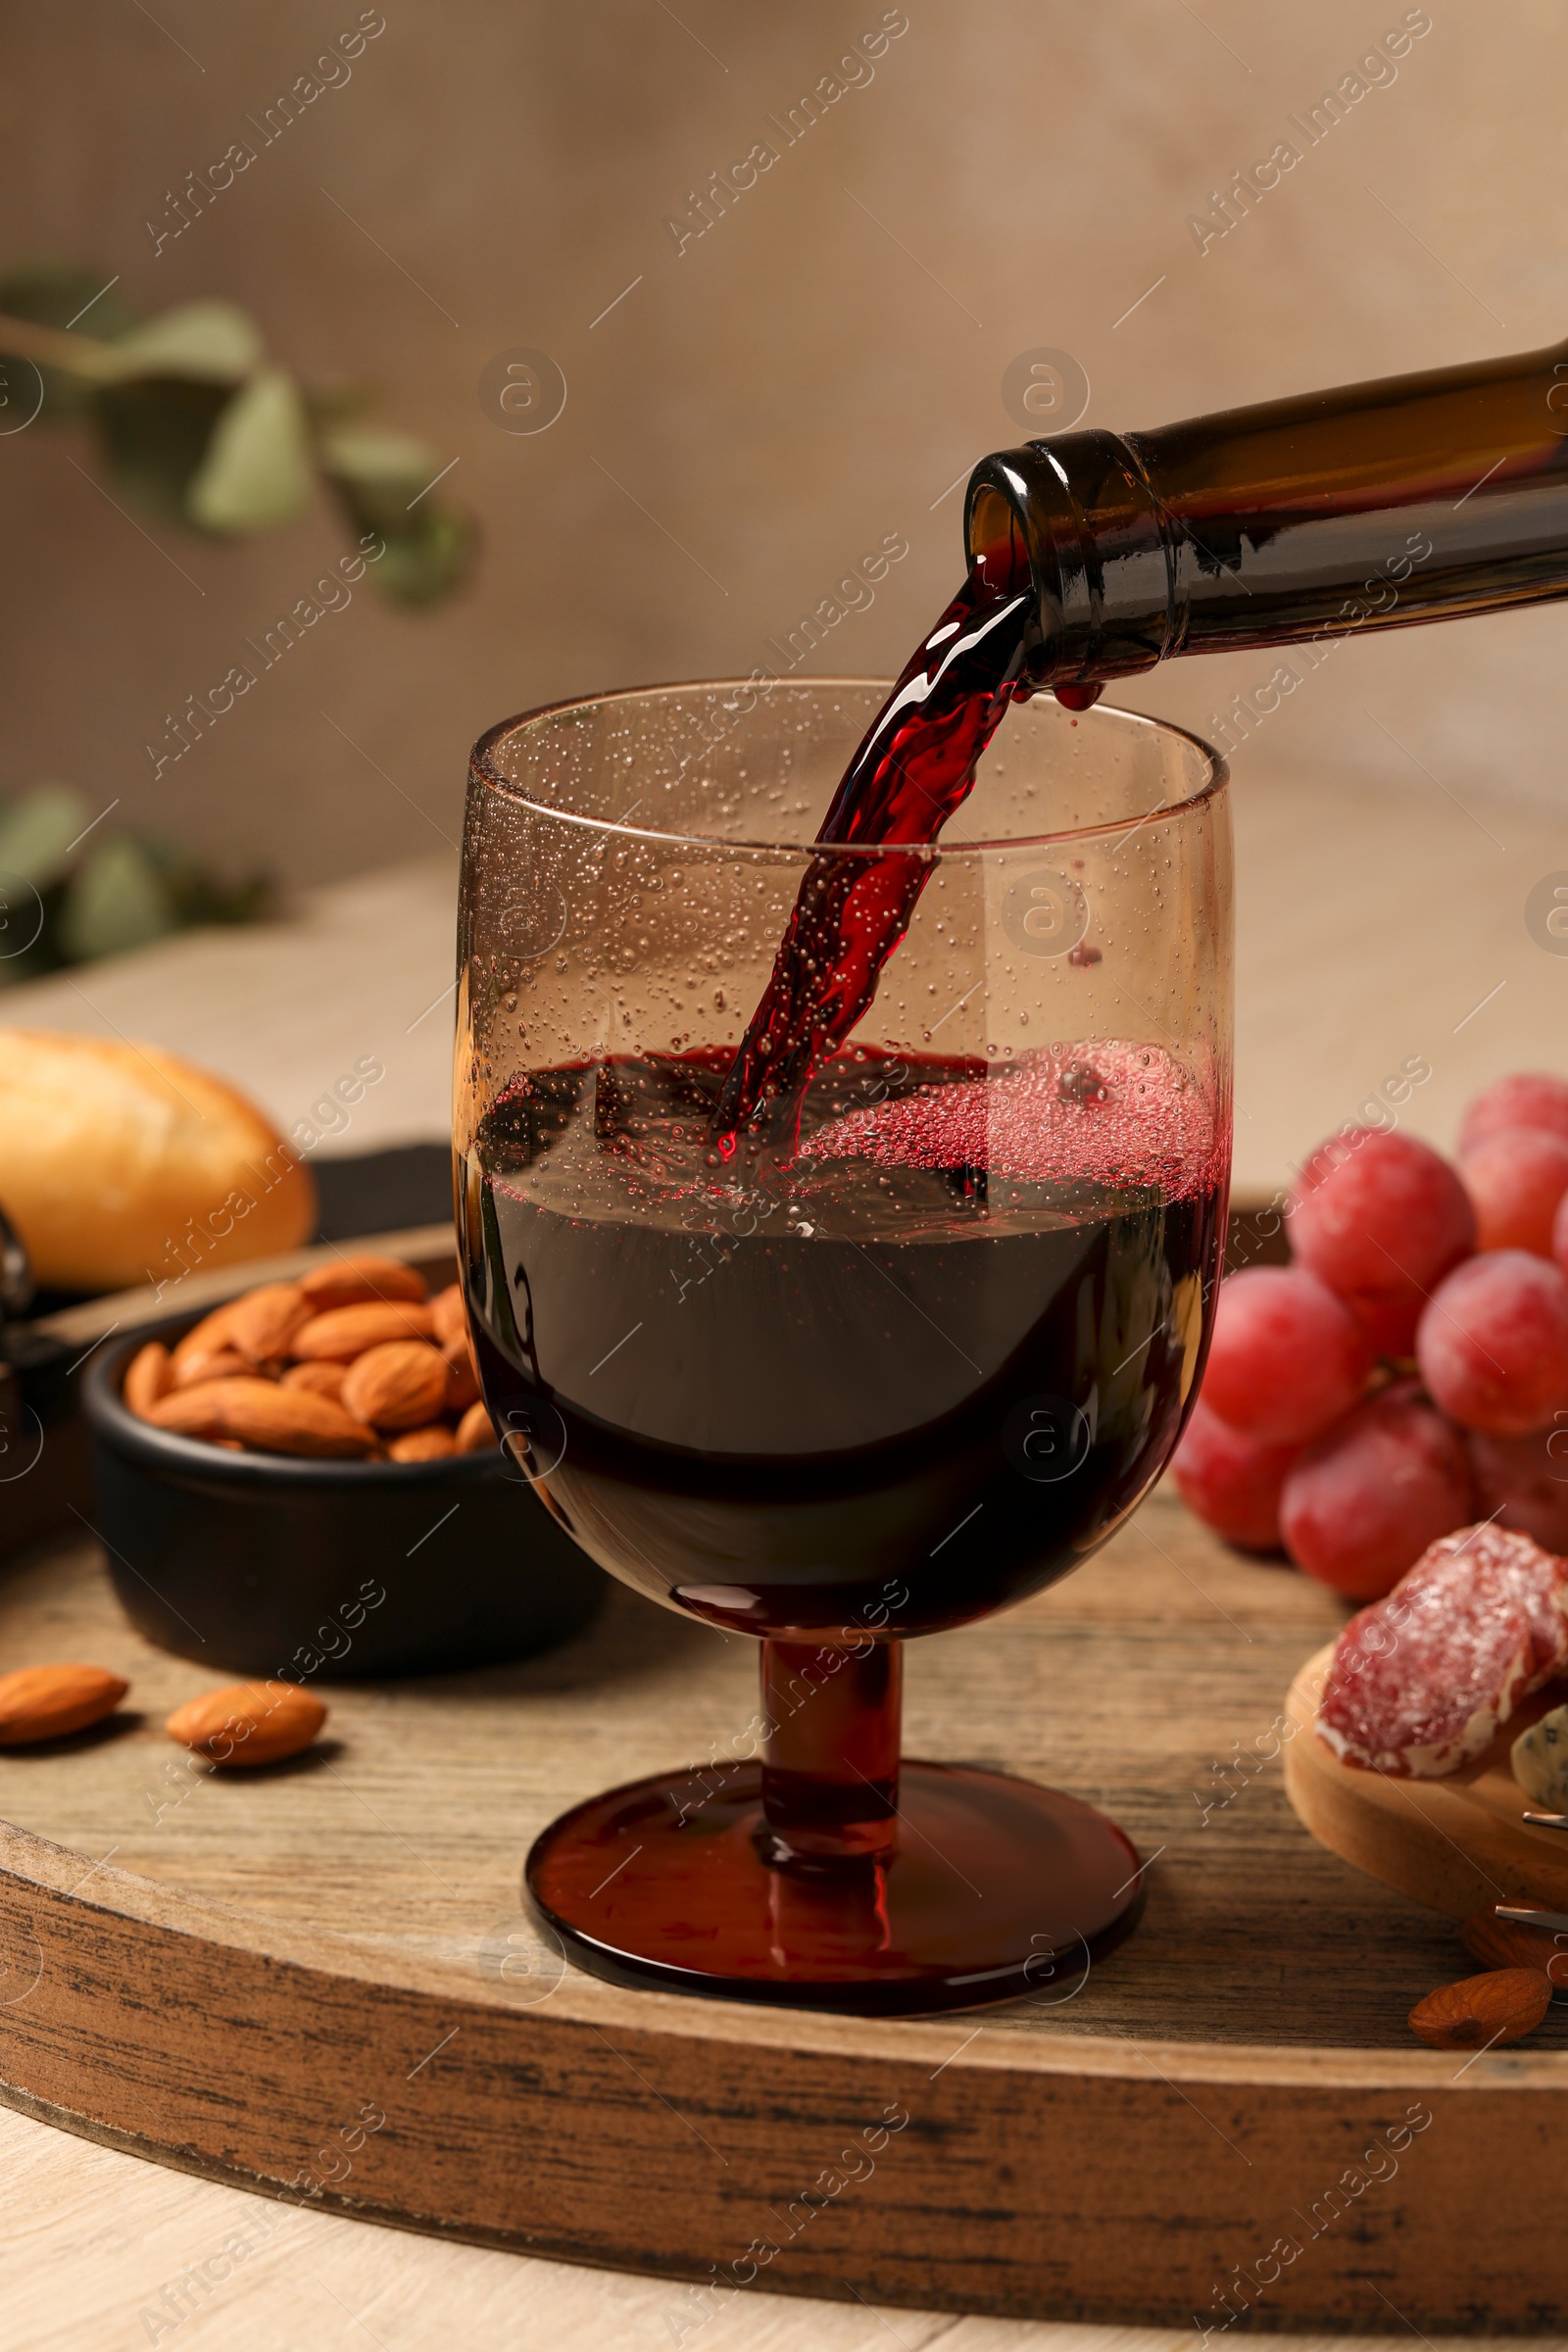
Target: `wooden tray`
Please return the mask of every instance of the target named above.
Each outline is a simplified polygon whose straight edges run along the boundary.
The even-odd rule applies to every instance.
[[[1282,1784],[1287,1684],[1341,1619],[1332,1596],[1290,1571],[1230,1555],[1160,1495],[1079,1576],[1004,1619],[911,1647],[907,1721],[910,1752],[996,1764],[1062,1783],[1112,1810],[1153,1862],[1146,1923],[1073,1996],[938,2023],[869,2024],[620,1992],[562,1969],[518,1911],[520,1857],[543,1821],[594,1788],[721,1750],[755,1706],[753,1650],[616,1592],[598,1631],[551,1658],[443,1681],[336,1689],[324,1748],[284,1768],[226,1779],[192,1772],[158,1729],[166,1710],[218,1678],[147,1648],[119,1616],[90,1543],[33,1551],[0,1571],[0,1664],[84,1656],[129,1675],[131,1716],[49,1750],[1,1757],[0,1941],[0,2099],[99,2140],[270,2195],[320,2200],[361,2218],[669,2277],[671,2332],[726,2306],[684,2279],[971,2311],[1216,2328],[1250,2301],[1265,2325],[1547,2329],[1568,2301],[1559,2189],[1568,2084],[1563,2013],[1522,2048],[1459,2061],[1415,2045],[1401,2022],[1413,1998],[1465,1966],[1450,1924],[1325,1852],[1294,1819]]]
[[[1568,1834],[1527,1826],[1521,1818],[1526,1809],[1539,1809],[1514,1781],[1508,1762],[1512,1740],[1532,1722],[1564,1700],[1564,1689],[1555,1683],[1524,1702],[1491,1746],[1458,1772],[1441,1780],[1402,1779],[1344,1763],[1310,1729],[1333,1648],[1332,1642],[1303,1664],[1289,1692],[1288,1711],[1296,1733],[1286,1754],[1286,1787],[1297,1816],[1324,1845],[1401,1892],[1457,1920],[1483,1905],[1522,1898],[1568,1910]]]

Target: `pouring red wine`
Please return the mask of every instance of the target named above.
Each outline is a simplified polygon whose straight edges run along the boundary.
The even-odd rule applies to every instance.
[[[1081,1562],[1122,1522],[1167,1463],[1200,1377],[1222,1247],[1229,1152],[1229,878],[1223,767],[1191,736],[1095,704],[1102,686],[1189,653],[1312,640],[1568,595],[1568,357],[1549,352],[1271,404],[1123,438],[1094,429],[998,454],[977,467],[966,502],[967,578],[877,710],[862,689],[780,680],[711,729],[714,689],[663,689],[536,713],[491,731],[474,755],[466,861],[458,1095],[464,1271],[488,1401],[549,1509],[614,1575],[682,1613],[761,1639],[762,1703],[756,1739],[699,1785],[686,1767],[582,1802],[542,1834],[527,1863],[530,1899],[580,1965],[626,1984],[863,2013],[908,2014],[1034,1994],[1073,1952],[1101,1956],[1137,1921],[1146,1874],[1124,1833],[1082,1800],[995,1770],[899,1759],[901,1642],[1005,1607]],[[820,775],[826,815],[797,831],[778,779]],[[954,821],[983,772],[985,812],[968,841]],[[728,965],[757,1008],[738,1034]]]

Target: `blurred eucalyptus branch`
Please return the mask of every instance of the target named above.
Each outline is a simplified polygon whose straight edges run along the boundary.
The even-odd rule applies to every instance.
[[[108,810],[95,819],[85,795],[68,783],[43,783],[0,803],[0,989],[60,968],[144,946],[169,933],[198,924],[246,922],[273,912],[275,902],[270,880],[257,875],[237,885],[224,884],[178,847],[159,834],[107,825]]]
[[[15,409],[41,390],[42,419],[84,424],[95,436],[103,465],[117,487],[154,515],[215,539],[236,539],[295,520],[323,480],[357,539],[373,530],[387,546],[371,576],[385,597],[405,606],[431,605],[457,588],[470,567],[476,536],[470,515],[433,495],[444,468],[439,454],[417,438],[361,420],[370,396],[361,388],[308,388],[267,356],[261,332],[245,312],[224,300],[190,302],[143,322],[91,270],[66,264],[34,263],[0,273],[0,396]],[[91,334],[74,323],[91,312]]]

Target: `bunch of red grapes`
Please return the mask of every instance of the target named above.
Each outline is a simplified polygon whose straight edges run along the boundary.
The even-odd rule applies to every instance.
[[[1197,1514],[1234,1544],[1260,1551],[1284,1549],[1298,1567],[1358,1602],[1382,1597],[1436,1538],[1479,1518],[1526,1533],[1552,1552],[1568,1552],[1568,1080],[1525,1073],[1500,1079],[1474,1099],[1461,1125],[1457,1169],[1431,1148],[1396,1131],[1347,1130],[1313,1153],[1286,1208],[1293,1263],[1240,1271],[1223,1282],[1201,1396],[1173,1461],[1177,1488]]]

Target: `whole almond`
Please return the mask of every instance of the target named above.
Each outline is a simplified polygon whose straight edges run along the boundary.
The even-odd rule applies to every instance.
[[[173,1434],[214,1440],[225,1434],[223,1391],[230,1385],[230,1378],[206,1381],[197,1381],[186,1387],[172,1391],[155,1404],[144,1417],[151,1423]]]
[[[335,1360],[346,1363],[371,1347],[396,1341],[428,1340],[430,1329],[429,1309],[421,1303],[368,1302],[342,1306],[313,1316],[295,1335],[290,1351],[297,1360]]]
[[[392,1440],[387,1447],[388,1459],[404,1463],[426,1461],[451,1457],[457,1450],[454,1434],[444,1422],[434,1422],[408,1431]]]
[[[350,1304],[424,1300],[428,1289],[423,1277],[405,1263],[386,1257],[368,1254],[337,1258],[313,1270],[302,1279],[301,1287],[314,1315]]]
[[[149,1416],[156,1425],[180,1435],[213,1440],[236,1440],[247,1448],[323,1458],[364,1455],[375,1445],[375,1433],[329,1397],[253,1377],[233,1377],[175,1392],[162,1399]]]
[[[438,1417],[445,1404],[449,1370],[440,1352],[423,1341],[398,1340],[369,1348],[349,1366],[343,1383],[342,1407],[381,1431],[398,1431],[418,1427]]]
[[[128,1411],[144,1418],[153,1405],[170,1391],[173,1381],[172,1361],[168,1348],[160,1342],[149,1342],[140,1348],[130,1361],[124,1373],[122,1388],[122,1399]]]
[[[1568,1935],[1532,1927],[1522,1922],[1497,1920],[1491,1908],[1481,1908],[1468,1916],[1460,1932],[1466,1951],[1492,1969],[1520,1968],[1544,1970],[1552,1985],[1554,1998],[1568,2001]]]
[[[23,1668],[0,1677],[0,1747],[17,1747],[64,1736],[99,1722],[115,1708],[129,1688],[125,1680],[99,1668],[77,1662]]]
[[[194,1357],[211,1355],[225,1348],[228,1324],[236,1302],[227,1301],[202,1318],[185,1333],[174,1347],[173,1357],[176,1379],[184,1364]]]
[[[173,1385],[178,1390],[234,1376],[253,1376],[258,1368],[235,1348],[221,1348],[193,1354],[181,1360],[177,1355],[172,1359]]]
[[[447,1342],[441,1349],[448,1371],[445,1409],[448,1413],[462,1415],[479,1398],[480,1387],[476,1362],[470,1340],[466,1330],[455,1340]]]
[[[239,1441],[246,1448],[320,1458],[348,1458],[369,1453],[375,1443],[375,1433],[340,1401],[310,1391],[283,1390],[280,1384],[236,1380],[225,1384],[222,1436]]]
[[[1537,2030],[1544,2018],[1551,1999],[1551,1984],[1542,1968],[1502,1968],[1446,1985],[1428,1995],[1409,2012],[1408,2024],[1419,2038],[1438,2049],[1476,2049],[1517,2041]]]
[[[496,1434],[487,1406],[481,1401],[471,1406],[463,1416],[456,1434],[456,1448],[459,1454],[488,1449],[498,1444]]]
[[[438,1342],[444,1346],[467,1332],[467,1313],[462,1286],[453,1284],[433,1297],[429,1302],[433,1333]]]
[[[293,1364],[281,1375],[284,1388],[303,1390],[324,1396],[336,1400],[340,1398],[346,1367],[337,1361],[315,1360]]]
[[[319,1699],[296,1685],[271,1681],[231,1686],[206,1693],[185,1703],[168,1718],[164,1729],[172,1739],[219,1766],[257,1766],[272,1763],[300,1752],[316,1739],[326,1719],[327,1709]]]
[[[315,1312],[299,1284],[277,1283],[257,1287],[235,1302],[226,1329],[227,1345],[255,1364],[286,1357],[292,1337]]]

